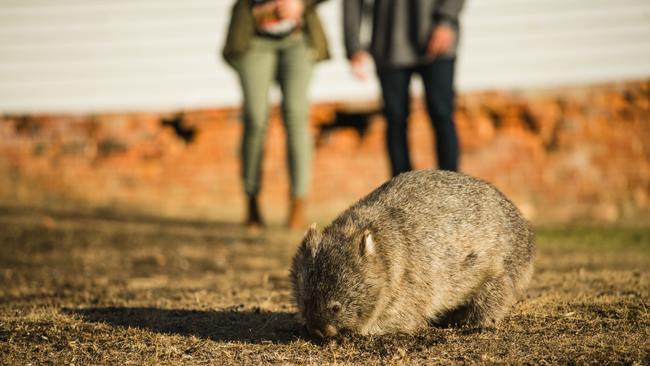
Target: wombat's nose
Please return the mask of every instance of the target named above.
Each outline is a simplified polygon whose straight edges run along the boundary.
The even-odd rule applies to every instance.
[[[326,337],[332,337],[336,335],[337,334],[337,330],[334,326],[330,325],[325,325],[323,329],[323,332]]]

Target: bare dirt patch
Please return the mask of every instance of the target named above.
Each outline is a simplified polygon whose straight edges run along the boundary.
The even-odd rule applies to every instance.
[[[311,340],[293,314],[287,270],[300,236],[272,228],[262,233],[249,233],[233,223],[197,222],[111,213],[70,213],[0,207],[0,364],[293,364],[456,364],[460,363],[609,364],[650,364],[650,315],[648,311],[650,272],[650,229],[646,227],[585,227],[541,228],[537,230],[538,252],[536,273],[526,299],[521,302],[497,329],[457,328],[431,328],[417,334],[376,337],[342,336],[326,343]]]

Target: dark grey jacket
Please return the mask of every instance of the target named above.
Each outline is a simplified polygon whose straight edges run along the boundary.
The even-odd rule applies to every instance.
[[[440,57],[455,57],[459,36],[459,15],[465,0],[343,0],[345,46],[348,57],[364,48],[360,40],[361,21],[363,17],[372,13],[372,31],[371,42],[369,51],[375,60],[377,67],[406,66],[412,66],[431,60],[426,54],[427,45],[431,32],[436,25],[442,24],[450,26],[456,32],[456,41],[452,48]]]

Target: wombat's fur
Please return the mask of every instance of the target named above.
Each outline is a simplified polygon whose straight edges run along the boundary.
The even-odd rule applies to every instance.
[[[317,231],[314,225],[308,230],[293,260],[291,271],[294,298],[311,334],[322,337],[333,336],[342,329],[366,335],[399,332],[410,333],[429,324],[460,324],[491,326],[501,320],[528,283],[533,271],[532,261],[534,253],[533,234],[529,225],[514,205],[501,193],[485,182],[457,173],[443,171],[422,170],[402,174],[390,180],[352,206],[321,232]]]

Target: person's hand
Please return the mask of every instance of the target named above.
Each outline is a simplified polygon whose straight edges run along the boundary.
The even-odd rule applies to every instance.
[[[361,80],[365,80],[368,78],[367,65],[369,57],[365,51],[357,51],[351,56],[349,60],[352,72],[355,78]]]
[[[443,54],[451,48],[455,40],[455,34],[453,30],[449,27],[444,25],[438,25],[432,30],[430,38],[428,44],[427,51],[427,55],[432,56],[438,56]]]
[[[291,19],[297,22],[301,21],[304,10],[304,0],[277,0],[277,8],[278,16],[283,19]]]

